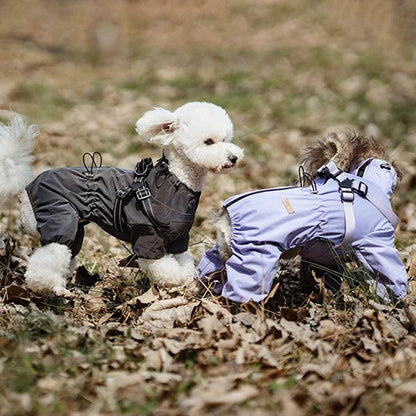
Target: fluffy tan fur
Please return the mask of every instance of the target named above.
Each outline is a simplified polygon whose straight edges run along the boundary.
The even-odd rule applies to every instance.
[[[317,140],[313,145],[307,147],[300,159],[300,164],[304,167],[306,171],[312,174],[316,172],[321,166],[332,160],[338,167],[344,171],[349,172],[356,168],[365,160],[371,157],[388,161],[396,170],[399,181],[403,177],[395,163],[391,161],[383,145],[375,141],[375,139],[363,136],[357,132],[352,131],[347,133],[331,133],[321,140]]]

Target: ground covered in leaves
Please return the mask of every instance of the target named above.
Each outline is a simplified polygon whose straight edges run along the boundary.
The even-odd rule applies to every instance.
[[[234,305],[208,295],[195,300],[178,293],[162,293],[153,288],[141,293],[131,276],[107,274],[103,280],[80,267],[71,288],[76,297],[69,300],[40,297],[24,288],[18,278],[19,257],[17,251],[8,263],[11,270],[3,273],[3,301],[0,305],[0,404],[4,414],[156,414],[160,415],[183,414],[285,414],[409,414],[416,399],[416,310],[414,298],[410,296],[400,304],[389,306],[379,304],[358,290],[352,292],[345,288],[338,296],[324,289],[312,296],[303,295],[297,286],[296,271],[288,265],[277,277],[274,296],[264,304]]]
[[[3,0],[0,4],[0,118],[7,119],[9,109],[20,113],[39,126],[42,133],[36,144],[35,173],[56,166],[81,165],[84,151],[101,151],[105,165],[133,168],[139,157],[160,157],[160,149],[139,142],[132,128],[138,116],[155,105],[172,109],[190,100],[211,101],[226,108],[235,125],[235,142],[246,149],[245,163],[228,175],[208,177],[191,236],[191,251],[196,260],[214,243],[213,227],[207,220],[212,209],[229,195],[258,188],[296,183],[296,162],[303,148],[318,136],[335,129],[356,129],[383,142],[403,171],[404,179],[393,202],[401,220],[397,235],[397,246],[410,276],[409,296],[402,302],[389,306],[378,304],[360,284],[343,284],[341,293],[336,295],[322,288],[312,296],[300,290],[296,259],[284,263],[277,274],[273,291],[265,304],[234,305],[207,293],[196,299],[181,293],[165,293],[151,287],[137,269],[118,267],[118,261],[129,254],[128,247],[89,225],[78,270],[70,284],[74,299],[47,298],[27,291],[23,278],[27,257],[38,243],[21,231],[16,208],[0,212],[0,415],[104,415],[111,414],[316,415],[412,415],[416,401],[416,292],[413,280],[416,276],[416,173],[414,148],[416,144],[416,56],[414,48],[416,7],[412,1],[383,0],[376,2],[321,0],[312,4],[306,0],[227,0],[169,2],[162,0],[126,1]]]

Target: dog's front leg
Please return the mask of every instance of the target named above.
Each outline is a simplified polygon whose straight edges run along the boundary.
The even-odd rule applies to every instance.
[[[38,292],[51,292],[59,296],[71,296],[71,292],[66,289],[66,280],[70,273],[71,259],[71,252],[69,248],[64,245],[56,243],[51,243],[37,249],[30,257],[27,265],[27,269],[25,275],[26,283],[31,290]]]
[[[160,259],[153,260],[140,258],[139,261],[140,267],[148,276],[152,283],[161,287],[170,288],[189,284],[193,281],[194,269],[194,262],[192,256],[187,252],[177,254],[167,254]]]
[[[179,254],[175,254],[174,256],[176,260],[182,269],[182,273],[187,282],[188,281],[192,279],[194,274],[195,266],[194,260],[192,256],[188,252],[184,252]]]

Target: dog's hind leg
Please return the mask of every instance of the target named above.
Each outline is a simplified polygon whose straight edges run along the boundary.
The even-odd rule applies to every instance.
[[[28,287],[37,292],[52,292],[59,296],[64,295],[70,295],[70,292],[65,288],[66,284],[66,278],[70,275],[71,252],[67,246],[56,243],[52,243],[36,249],[29,259],[25,276]]]
[[[40,238],[40,234],[37,229],[37,224],[35,216],[28,196],[26,190],[20,194],[19,198],[21,203],[20,216],[21,222],[26,232],[35,237]]]

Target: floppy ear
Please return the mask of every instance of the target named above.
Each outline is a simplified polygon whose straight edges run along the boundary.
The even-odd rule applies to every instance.
[[[300,159],[300,164],[302,164],[307,172],[313,173],[323,165],[332,160],[336,163],[339,168],[343,169],[345,164],[343,158],[343,139],[341,135],[335,133],[331,133],[323,139],[317,141],[312,145],[307,147]],[[340,163],[343,166],[339,166]]]
[[[342,134],[334,133],[330,133],[325,140],[325,147],[324,154],[328,159],[333,161],[339,168],[343,170],[348,171],[349,164],[350,160],[349,155],[345,148],[345,139]]]
[[[173,139],[173,135],[178,126],[178,121],[172,112],[169,111],[162,108],[154,108],[154,109],[146,112],[136,123],[136,130],[139,136],[148,142],[155,143],[165,146],[169,144]]]

